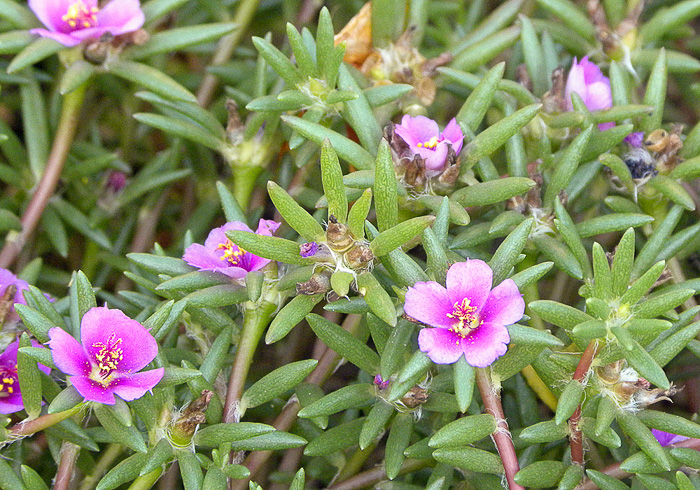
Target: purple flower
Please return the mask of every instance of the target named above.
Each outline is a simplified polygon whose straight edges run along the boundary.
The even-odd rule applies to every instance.
[[[190,245],[185,251],[183,258],[188,264],[203,270],[217,272],[228,276],[237,281],[242,281],[248,272],[260,270],[268,264],[270,260],[255,255],[240,248],[229,240],[225,233],[230,230],[253,232],[246,224],[237,221],[227,223],[221,227],[211,230],[204,245],[196,244]],[[261,219],[255,233],[260,235],[271,236],[281,224],[271,220]]]
[[[438,125],[435,121],[423,116],[412,117],[404,114],[400,125],[394,126],[394,133],[404,140],[415,154],[419,154],[423,159],[425,164],[427,177],[433,177],[439,174],[445,169],[448,153],[448,146],[452,147],[457,155],[461,150],[464,136],[454,117],[448,124],[441,134]]]
[[[643,144],[644,136],[644,132],[633,132],[626,136],[623,141],[629,145],[635,148],[641,148]]]
[[[571,99],[572,92],[576,92],[583,100],[587,108],[591,111],[606,109],[612,107],[612,96],[609,78],[603,75],[599,67],[593,63],[588,61],[587,55],[578,63],[575,57],[567,79],[565,94],[567,110],[573,110],[573,105]],[[599,129],[602,131],[615,126],[614,122],[599,124]]]
[[[318,244],[315,242],[309,242],[301,244],[300,249],[300,256],[305,258],[312,256],[316,254],[318,250]]]
[[[373,383],[380,389],[382,390],[387,388],[389,384],[389,380],[383,380],[381,376],[382,375],[376,374],[378,375],[375,375]]]
[[[31,29],[31,33],[50,38],[66,46],[75,46],[87,39],[96,39],[106,33],[110,33],[116,36],[138,30],[144,24],[144,15],[140,7],[139,0],[113,0],[100,9],[97,0],[29,0],[29,7],[46,28]]]
[[[13,413],[24,409],[17,373],[17,357],[19,340],[8,345],[5,350],[0,356],[0,413],[5,414]],[[38,368],[48,375],[50,372],[50,368],[39,363]],[[33,347],[43,347],[37,342],[33,340],[31,342]]]
[[[420,350],[428,355],[436,364],[448,364],[456,362],[463,353],[469,365],[476,367],[487,367],[506,352],[510,337],[506,326],[514,323],[521,319],[524,313],[525,303],[513,279],[507,279],[492,290],[492,269],[481,260],[454,263],[447,272],[446,288],[433,281],[417,283],[407,290],[404,309],[406,314],[419,321],[437,328],[425,328],[420,331],[418,339]]]
[[[29,284],[25,281],[20,279],[6,269],[0,269],[0,296],[4,295],[8,286],[13,285],[17,288],[14,296],[13,303],[17,303],[26,305],[26,302],[23,296],[22,291],[29,289]],[[12,319],[17,320],[18,318],[13,306],[7,319]]]
[[[651,429],[652,434],[656,438],[660,445],[664,447],[678,443],[683,441],[689,439],[689,437],[684,436],[666,432],[655,429]]]
[[[127,401],[139,398],[152,389],[163,377],[164,369],[160,368],[144,372],[138,372],[154,359],[158,352],[158,344],[149,332],[137,321],[131,319],[119,310],[111,310],[106,307],[93,307],[84,314],[81,324],[81,343],[60,327],[55,327],[49,330],[50,345],[55,365],[64,373],[70,375],[69,379],[78,392],[87,400],[111,405],[115,403],[115,394]]]

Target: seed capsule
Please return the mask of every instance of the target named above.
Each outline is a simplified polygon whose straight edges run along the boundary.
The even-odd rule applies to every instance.
[[[338,222],[336,217],[333,215],[329,215],[329,223],[326,230],[327,245],[335,252],[344,252],[350,249],[355,243],[355,241],[346,225]]]

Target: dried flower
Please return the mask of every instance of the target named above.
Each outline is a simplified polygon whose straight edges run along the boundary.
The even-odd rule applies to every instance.
[[[29,7],[46,28],[31,29],[31,33],[52,39],[66,46],[75,46],[88,39],[99,39],[105,32],[116,36],[138,30],[144,24],[144,15],[140,7],[139,0],[113,0],[103,7],[99,9],[97,0],[29,0]]]
[[[49,343],[55,365],[66,374],[77,391],[87,400],[111,405],[115,403],[115,394],[128,401],[140,398],[163,378],[164,368],[159,368],[143,372],[138,372],[154,359],[158,351],[158,344],[151,334],[139,322],[129,318],[123,312],[105,307],[93,307],[85,313],[82,319],[80,332],[81,338],[80,343],[59,326],[49,330]]]
[[[447,163],[448,153],[450,146],[457,155],[461,150],[464,136],[454,117],[441,133],[436,122],[424,116],[412,117],[408,115],[404,115],[400,124],[394,127],[394,135],[400,137],[409,147],[414,154],[420,155],[425,165],[425,175],[430,178],[438,175],[444,171]]]
[[[25,280],[20,279],[8,270],[4,269],[0,269],[0,297],[3,297],[6,293],[9,286],[14,286],[15,290],[12,300],[12,305],[17,303],[27,305],[22,292],[29,289],[29,285]],[[17,314],[15,313],[14,306],[10,306],[9,313],[6,317],[6,319],[10,319],[17,320],[18,318]]]
[[[13,413],[24,409],[17,373],[17,356],[19,344],[19,340],[8,345],[2,354],[0,354],[0,413],[5,414]],[[50,372],[50,368],[42,364],[38,364],[39,369],[48,375]],[[42,346],[37,342],[33,340],[31,342],[33,347],[41,348]]]
[[[433,281],[417,283],[407,291],[404,309],[406,314],[415,319],[436,328],[425,328],[420,331],[418,341],[420,350],[426,353],[435,363],[443,364],[455,363],[463,353],[470,366],[485,368],[506,352],[510,338],[506,326],[514,323],[521,319],[524,313],[525,303],[514,281],[507,279],[491,290],[493,272],[488,264],[480,260],[454,263],[447,272],[446,288]]]
[[[190,245],[185,251],[183,258],[188,264],[203,270],[216,272],[226,275],[239,282],[243,280],[248,272],[260,270],[268,264],[270,260],[255,255],[240,248],[229,240],[225,233],[230,230],[253,232],[245,223],[236,221],[227,223],[223,226],[211,230],[204,245],[196,244]],[[255,233],[260,235],[271,236],[281,224],[274,221],[261,219]]]
[[[671,433],[670,433],[655,429],[651,429],[652,434],[656,438],[660,445],[664,447],[678,443],[683,441],[689,439],[688,437]]]
[[[319,248],[317,242],[308,242],[300,245],[300,256],[305,258],[307,257],[314,256],[317,252]]]
[[[568,111],[573,110],[573,105],[571,99],[572,92],[576,92],[582,99],[589,110],[593,111],[605,109],[612,107],[612,96],[609,78],[603,75],[599,67],[588,60],[587,55],[578,63],[576,57],[569,73],[566,84],[565,95],[565,100]],[[599,124],[599,129],[602,131],[615,126],[614,122]]]

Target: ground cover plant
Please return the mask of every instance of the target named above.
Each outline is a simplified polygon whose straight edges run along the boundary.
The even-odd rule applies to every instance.
[[[699,367],[700,217],[699,36],[700,1],[586,0],[429,1],[191,0],[0,0],[0,422],[3,428],[0,487],[8,489],[183,489],[421,488],[700,489]]]

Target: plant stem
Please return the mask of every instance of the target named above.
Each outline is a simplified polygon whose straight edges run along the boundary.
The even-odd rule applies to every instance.
[[[370,487],[386,478],[386,473],[383,465],[361,473],[360,473],[349,479],[328,488],[328,490],[353,490]],[[434,464],[431,460],[417,460],[407,459],[402,465],[398,475],[416,471]]]
[[[159,479],[163,472],[163,468],[157,468],[145,475],[140,476],[135,479],[130,486],[128,490],[147,490],[151,489],[157,480]]]
[[[237,25],[237,29],[232,33],[224,37],[220,40],[216,51],[209,66],[214,66],[222,64],[229,60],[246,32],[249,25],[257,9],[260,0],[242,0],[237,9],[233,22]],[[217,77],[207,72],[199,88],[197,95],[197,99],[200,106],[207,107],[211,102],[219,81]]]
[[[571,458],[573,463],[583,466],[584,462],[583,436],[578,425],[581,415],[581,406],[579,405],[569,420],[570,436]],[[584,351],[578,364],[573,376],[573,380],[583,383],[584,380],[598,351],[598,341],[594,339],[588,345]]]
[[[496,418],[497,426],[496,432],[492,436],[496,445],[499,455],[503,463],[506,478],[509,490],[524,490],[524,487],[516,483],[514,479],[515,474],[519,471],[519,464],[502,406],[499,390],[492,382],[490,375],[485,368],[476,368],[476,381],[486,412],[490,413]]]
[[[84,478],[80,485],[79,490],[88,490],[94,488],[98,483],[102,477],[112,466],[117,457],[124,451],[124,445],[113,443],[106,446],[108,447],[100,452],[100,458],[93,468],[91,473]]]
[[[8,239],[0,252],[0,267],[7,269],[13,264],[29,239],[33,234],[38,224],[44,210],[57,185],[80,119],[79,117],[86,90],[86,83],[64,97],[60,120],[50,153],[41,179],[36,187],[28,205],[21,218],[21,231],[11,239]]]
[[[222,423],[234,423],[239,421],[242,414],[238,412],[239,404],[245,385],[247,377],[258,343],[276,308],[276,305],[265,301],[259,304],[248,301],[245,307],[242,333],[235,357],[229,381]]]
[[[71,409],[61,412],[43,415],[34,419],[20,422],[8,430],[8,438],[17,438],[31,435],[54,425],[76,414],[85,406],[82,402]]]
[[[74,444],[67,442],[63,442],[61,448],[60,455],[60,462],[53,489],[56,490],[67,490],[70,486],[71,481],[75,467],[75,463],[79,454],[80,447]]]

